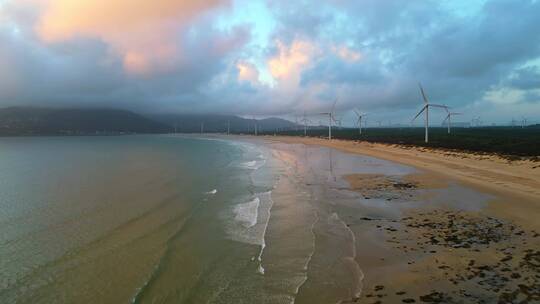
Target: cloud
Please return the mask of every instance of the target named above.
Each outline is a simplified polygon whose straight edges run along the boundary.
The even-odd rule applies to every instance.
[[[251,83],[254,84],[258,84],[259,82],[259,73],[256,67],[256,66],[249,62],[245,61],[239,61],[236,65],[236,66],[238,70],[238,81],[243,82],[241,81],[246,81]]]
[[[525,90],[536,89],[540,89],[540,67],[534,66],[528,66],[515,70],[514,74],[510,76],[508,81],[508,85],[514,88]]]
[[[186,0],[182,1],[170,0],[153,1],[139,0],[95,0],[91,1],[79,0],[44,0],[44,9],[35,28],[42,39],[48,43],[63,41],[78,37],[94,38],[105,42],[123,58],[123,63],[126,70],[131,73],[142,74],[150,72],[155,69],[165,70],[182,59],[182,47],[179,43],[178,32],[188,25],[190,21],[212,9],[225,5],[228,1],[214,0]]]
[[[143,1],[67,0],[0,0],[0,105],[93,105],[128,108],[143,111],[227,112],[233,114],[285,115],[292,112],[318,113],[338,98],[338,110],[345,113],[355,107],[393,121],[408,120],[421,101],[417,83],[422,82],[432,102],[445,103],[461,111],[484,105],[493,120],[501,119],[509,108],[538,111],[540,76],[540,1],[527,0],[419,1],[386,0],[332,0],[315,3],[307,1],[221,0],[182,1],[168,0]],[[250,6],[265,11],[263,19],[246,10]]]
[[[293,41],[290,45],[285,45],[281,40],[276,42],[277,46],[277,52],[275,56],[269,58],[268,63],[269,69],[271,74],[275,79],[279,80],[291,78],[299,78],[299,75],[312,58],[316,50],[312,43],[307,41],[297,40]]]

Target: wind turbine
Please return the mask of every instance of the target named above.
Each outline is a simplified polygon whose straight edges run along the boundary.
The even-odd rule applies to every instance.
[[[257,136],[258,134],[258,128],[257,121],[254,115],[252,118],[254,122],[254,135]]]
[[[457,115],[462,115],[462,113],[452,112],[448,111],[448,108],[446,108],[447,112],[448,113],[446,117],[443,121],[443,125],[445,121],[447,121],[447,125],[448,133],[449,135],[451,131],[451,117]]]
[[[230,120],[228,120],[227,127],[227,135],[230,135]]]
[[[307,136],[307,124],[310,123],[311,123],[311,121],[307,119],[306,112],[304,111],[303,117],[301,121],[303,123],[304,131],[304,136]]]
[[[521,125],[523,129],[527,124],[527,119],[528,118],[522,117],[521,124]]]
[[[471,121],[472,126],[476,126],[477,127],[481,126],[482,122],[480,119],[480,116],[473,118]]]
[[[331,134],[332,128],[332,122],[335,121],[335,112],[334,114],[336,103],[337,103],[337,99],[335,99],[335,100],[332,107],[330,112],[323,112],[319,114],[324,115],[328,115],[329,119],[329,123],[328,127],[329,127],[328,139],[331,140],[332,138],[332,132]]]
[[[448,111],[446,106],[442,105],[435,104],[429,103],[429,102],[424,91],[422,86],[419,83],[420,90],[423,98],[424,104],[422,108],[418,113],[413,119],[412,122],[414,122],[418,116],[420,116],[425,110],[425,143],[428,143],[428,139],[429,119],[429,108],[432,107],[438,107],[446,109]]]
[[[357,122],[359,129],[359,134],[362,134],[362,118],[366,116],[367,115],[366,113],[362,113],[360,112],[356,109],[354,109],[354,112],[357,116],[358,117]]]

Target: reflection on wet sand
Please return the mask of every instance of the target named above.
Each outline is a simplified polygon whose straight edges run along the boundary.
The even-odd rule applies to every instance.
[[[282,151],[282,160],[291,160],[293,155],[302,155],[302,161],[295,160],[295,168],[316,197],[312,202],[321,219],[315,229],[315,250],[306,281],[297,297],[297,303],[315,303],[317,289],[325,288],[325,292],[341,294],[342,303],[421,302],[440,303],[470,301],[531,303],[539,300],[539,261],[540,235],[534,230],[508,219],[497,217],[486,208],[496,196],[465,187],[454,181],[407,167],[368,157],[347,154],[327,148],[297,144],[273,144],[273,148]],[[360,293],[346,292],[326,283],[340,278],[345,281],[350,278],[348,289],[353,290],[355,279],[362,287]],[[352,255],[360,269],[335,267],[329,272],[329,260],[336,265],[346,260]],[[355,252],[341,249],[339,242],[353,244]],[[347,230],[340,230],[340,221],[352,234],[346,238]],[[342,271],[341,277],[335,273]]]

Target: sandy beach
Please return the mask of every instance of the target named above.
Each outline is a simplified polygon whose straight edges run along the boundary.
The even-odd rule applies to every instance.
[[[291,143],[301,143],[309,145],[318,145],[332,148],[351,153],[371,156],[413,166],[418,168],[466,183],[498,193],[521,197],[532,200],[540,201],[540,162],[528,160],[511,160],[495,155],[485,155],[436,149],[430,149],[419,147],[402,146],[374,143],[339,140],[329,141],[325,139],[316,138],[282,137],[268,137],[274,140]]]
[[[511,161],[494,155],[476,155],[468,153],[345,141],[290,137],[266,137],[272,143],[285,143],[327,147],[353,154],[365,155],[414,167],[419,171],[401,176],[382,174],[348,174],[341,177],[347,181],[350,190],[360,194],[361,199],[337,207],[338,213],[354,234],[356,241],[356,261],[364,273],[361,296],[351,298],[349,302],[360,303],[534,303],[540,301],[540,222],[540,164],[530,161]],[[483,200],[465,194],[467,188],[486,196]],[[449,189],[453,184],[463,188]],[[441,200],[431,196],[438,196],[444,196]]]

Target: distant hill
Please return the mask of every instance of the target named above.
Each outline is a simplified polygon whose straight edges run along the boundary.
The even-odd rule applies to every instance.
[[[293,130],[298,126],[294,123],[285,119],[275,118],[268,118],[259,120],[247,119],[231,115],[206,115],[184,114],[162,114],[149,116],[149,118],[168,125],[174,130],[175,126],[178,133],[194,133],[201,132],[201,126],[203,125],[204,132],[213,133],[222,133],[226,132],[229,124],[231,133],[254,133],[255,123],[259,132],[271,132],[279,130]]]
[[[163,133],[171,131],[170,127],[129,111],[110,109],[62,109],[46,108],[24,107],[11,107],[0,109],[0,136],[21,135],[69,135],[110,134],[137,133]]]

